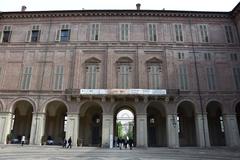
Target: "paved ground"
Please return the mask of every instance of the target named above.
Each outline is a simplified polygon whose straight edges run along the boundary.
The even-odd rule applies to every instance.
[[[211,160],[240,160],[240,148],[231,148],[231,149],[223,147],[219,148],[210,148],[206,149],[194,148],[180,148],[176,149],[162,148],[153,148],[143,149],[135,148],[132,150],[127,150],[94,148],[92,147],[78,147],[80,148],[75,147],[71,149],[64,149],[58,146],[25,146],[21,147],[20,145],[0,145],[0,160],[15,160],[13,159],[20,160],[52,160],[107,160],[105,159],[112,160],[158,160],[156,159],[165,160]]]

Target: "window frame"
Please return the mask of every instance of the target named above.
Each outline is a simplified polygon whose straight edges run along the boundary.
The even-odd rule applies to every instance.
[[[100,27],[101,29],[100,23],[91,23],[90,26],[90,41],[99,41],[100,39]],[[96,37],[97,35],[97,39]]]
[[[157,23],[147,23],[147,31],[148,41],[151,42],[157,42],[158,40],[158,31],[157,27],[158,27]],[[152,27],[152,31],[151,29]]]
[[[54,71],[54,80],[53,89],[56,90],[63,90],[64,86],[64,65],[56,65]]]
[[[210,42],[210,38],[209,33],[208,24],[200,24],[198,25],[199,35],[199,39],[201,43],[209,43]],[[207,41],[206,39],[207,37]]]
[[[175,42],[181,43],[184,42],[184,38],[183,25],[182,23],[175,23],[173,24],[174,32],[174,36]],[[180,29],[179,27],[180,25]]]
[[[126,41],[130,41],[130,36],[131,24],[129,23],[120,23],[119,26],[119,40],[125,42]],[[127,30],[126,31],[126,26],[128,26]],[[123,26],[123,30],[122,28]]]
[[[32,73],[33,67],[31,66],[24,66],[22,75],[21,84],[21,90],[30,90],[31,86],[32,77]],[[30,72],[29,70],[30,68]]]

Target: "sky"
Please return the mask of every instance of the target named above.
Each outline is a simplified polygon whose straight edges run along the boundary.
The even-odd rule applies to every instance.
[[[66,10],[99,9],[136,9],[136,4],[139,3],[141,4],[141,9],[145,9],[162,10],[162,9],[169,10],[178,10],[201,11],[231,11],[239,2],[239,0],[0,0],[0,11],[4,12],[5,11],[20,11],[23,4],[27,7],[27,11],[32,11],[55,10]]]

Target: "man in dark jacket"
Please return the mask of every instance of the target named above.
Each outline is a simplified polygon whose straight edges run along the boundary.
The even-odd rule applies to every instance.
[[[68,147],[66,148],[71,148],[72,147],[72,143],[71,136],[68,140]]]

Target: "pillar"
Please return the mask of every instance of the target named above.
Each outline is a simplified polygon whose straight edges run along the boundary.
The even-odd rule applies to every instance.
[[[224,130],[225,132],[226,144],[227,146],[232,147],[240,146],[240,140],[238,128],[237,122],[236,115],[223,115]]]
[[[147,115],[145,114],[137,114],[136,117],[136,121],[137,125],[136,123],[137,131],[136,130],[137,135],[136,135],[137,137],[137,144],[136,142],[137,147],[147,147]]]
[[[11,130],[12,117],[12,113],[5,112],[7,113],[0,113],[0,134],[1,132],[0,137],[0,143],[2,144],[6,144],[7,140],[7,135],[10,134]]]
[[[78,135],[79,131],[79,114],[77,113],[71,113],[67,114],[67,125],[66,138],[67,140],[70,136],[72,140],[72,145],[75,146],[77,146],[78,137],[79,133]]]
[[[109,114],[103,114],[102,123],[102,147],[112,147],[113,145],[113,115]]]
[[[196,128],[197,144],[200,147],[210,147],[210,141],[209,136],[208,125],[207,114],[196,114],[195,118]]]
[[[179,147],[179,139],[178,130],[177,119],[177,115],[175,114],[168,114],[167,117],[167,133],[168,147],[173,148]]]
[[[30,138],[30,144],[32,144],[41,145],[42,143],[42,139],[44,135],[45,129],[45,125],[46,117],[45,113],[33,113],[31,129]]]

